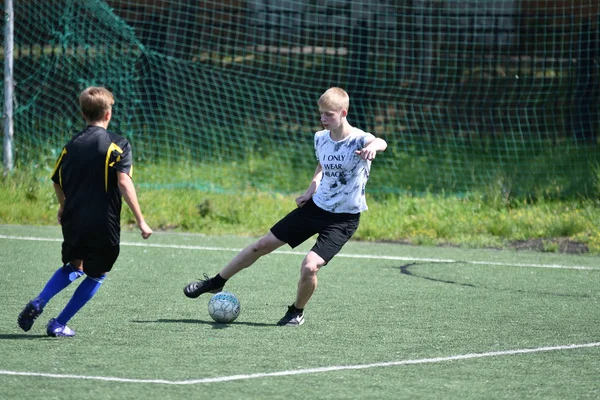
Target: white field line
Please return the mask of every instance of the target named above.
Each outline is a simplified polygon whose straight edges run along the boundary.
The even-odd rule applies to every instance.
[[[366,364],[346,365],[280,371],[265,373],[244,374],[187,380],[141,379],[95,376],[27,372],[0,370],[0,375],[39,377],[59,379],[69,379],[132,383],[178,385],[187,385],[213,383],[244,380],[310,374],[350,370],[358,370],[387,367],[422,364],[427,364],[474,359],[525,354],[554,351],[568,350],[584,348],[600,347],[600,342],[565,345],[559,346],[532,348],[469,354],[431,358],[395,361]]]
[[[544,268],[592,270],[597,270],[598,268],[576,265],[542,264],[518,263],[510,263],[490,261],[456,260],[451,259],[392,256],[360,254],[349,254],[339,253],[335,258],[357,258],[383,260],[409,261],[439,263],[458,263],[478,265],[493,265],[509,267],[521,267]],[[148,247],[167,249],[197,250],[210,251],[223,251],[238,252],[242,249],[236,248],[222,247],[200,246],[193,246],[174,244],[141,243],[133,242],[121,242],[121,246]],[[62,242],[62,239],[56,238],[49,238],[25,236],[0,235],[0,239],[36,241],[47,242]],[[307,252],[295,251],[276,250],[273,254],[305,255]]]
[[[442,263],[460,263],[478,265],[510,266],[515,267],[524,267],[581,270],[597,270],[597,268],[586,266],[577,266],[553,264],[519,263],[511,263],[487,261],[463,260],[428,258],[376,255],[350,254],[339,253],[335,258],[373,259],[421,262]],[[164,244],[133,242],[121,242],[122,246],[157,248],[184,249],[189,250],[216,251],[240,252],[240,248],[215,247],[205,246],[181,245]],[[35,241],[62,242],[61,238],[51,238],[5,235],[0,235],[0,239],[12,240]],[[305,255],[307,252],[275,250],[274,254]]]

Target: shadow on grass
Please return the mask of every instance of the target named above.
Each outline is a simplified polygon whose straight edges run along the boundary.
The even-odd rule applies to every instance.
[[[259,327],[269,327],[276,326],[275,324],[271,324],[250,322],[245,322],[235,321],[231,323],[227,324],[223,323],[218,323],[213,321],[192,319],[158,319],[156,320],[135,320],[130,322],[139,323],[176,323],[195,324],[199,324],[212,325],[214,329],[223,329],[228,327],[232,325],[243,325]]]
[[[21,334],[0,334],[0,340],[12,340],[17,339],[28,340],[44,338],[48,339],[49,337],[46,335],[39,334],[35,335],[31,334],[23,333]]]
[[[478,285],[448,280],[444,280],[439,278],[427,276],[424,274],[415,274],[412,267],[426,265],[430,263],[420,263],[414,262],[393,268],[398,268],[402,274],[413,277],[427,280],[441,283],[457,285],[488,290],[509,292],[516,293],[533,294],[547,296],[549,296],[579,298],[593,298],[594,296],[586,294],[573,294],[569,293],[547,292],[532,290],[528,290],[508,288],[491,287],[482,285]],[[458,261],[453,262],[449,262],[447,263],[459,264],[464,262]]]

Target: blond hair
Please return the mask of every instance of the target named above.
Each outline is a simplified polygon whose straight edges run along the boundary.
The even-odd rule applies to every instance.
[[[317,103],[319,107],[323,107],[332,110],[339,111],[344,110],[348,110],[349,106],[349,96],[347,92],[341,88],[337,87],[331,87],[322,94],[319,99]]]
[[[80,93],[79,100],[80,108],[83,116],[87,122],[97,122],[103,119],[107,111],[109,111],[114,103],[114,98],[111,92],[107,89],[103,87],[96,87],[92,86],[87,88]]]

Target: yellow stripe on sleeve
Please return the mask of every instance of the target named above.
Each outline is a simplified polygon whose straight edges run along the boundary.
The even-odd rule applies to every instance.
[[[105,191],[108,192],[108,170],[110,166],[114,165],[115,162],[120,160],[120,154],[117,159],[117,160],[111,163],[110,161],[110,157],[113,151],[115,151],[115,150],[121,154],[123,153],[123,151],[117,144],[113,143],[112,142],[108,149],[106,154],[105,165]]]
[[[61,163],[64,156],[67,152],[66,148],[63,148],[59,157],[56,163],[52,173],[51,176],[54,176]],[[60,185],[62,186],[62,178],[61,181]]]

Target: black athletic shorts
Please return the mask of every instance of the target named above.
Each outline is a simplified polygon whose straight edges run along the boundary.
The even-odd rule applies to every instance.
[[[287,243],[290,247],[295,248],[315,234],[319,234],[312,250],[321,257],[328,263],[341,249],[350,239],[357,229],[359,225],[360,217],[360,213],[355,214],[347,213],[332,213],[319,208],[311,199],[302,207],[297,208],[289,213],[274,225],[270,230],[276,238]]]
[[[77,259],[83,260],[83,270],[89,277],[100,277],[102,274],[111,270],[119,255],[120,250],[120,246],[94,247],[82,244],[73,245],[63,242],[62,247],[62,262],[65,264],[70,261]]]

